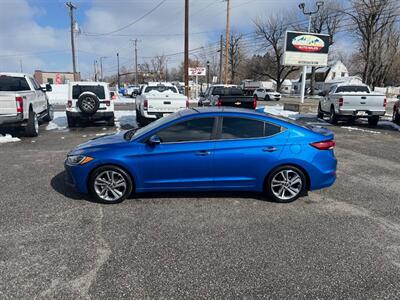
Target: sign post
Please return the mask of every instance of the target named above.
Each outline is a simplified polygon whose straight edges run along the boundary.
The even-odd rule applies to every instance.
[[[195,90],[195,97],[197,100],[198,96],[198,77],[201,76],[206,76],[206,68],[204,67],[197,67],[193,68],[189,68],[189,76],[195,76],[196,89]]]
[[[283,64],[289,66],[303,66],[303,70],[301,90],[301,103],[304,103],[304,98],[307,75],[307,66],[321,67],[328,65],[328,57],[330,36],[325,34],[317,34],[302,32],[287,31],[286,34],[284,50],[285,49],[283,60]]]

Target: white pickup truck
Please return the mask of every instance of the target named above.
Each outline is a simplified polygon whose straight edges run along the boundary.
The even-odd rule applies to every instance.
[[[46,84],[46,88],[42,88],[38,82],[31,75],[20,73],[0,73],[0,126],[3,127],[23,127],[27,136],[33,137],[38,135],[39,131],[39,121],[50,122],[53,118],[53,109],[48,100],[46,95],[46,91],[51,91],[51,86]]]
[[[322,119],[324,115],[329,115],[329,119],[332,124],[336,124],[340,120],[345,120],[349,122],[353,122],[358,118],[367,118],[369,125],[373,126],[377,125],[380,117],[385,115],[387,103],[385,95],[378,93],[371,92],[370,88],[366,85],[360,84],[347,84],[343,83],[341,84],[333,85],[328,92],[323,92],[319,94],[322,98],[319,103],[318,112],[318,117]]]
[[[142,86],[140,91],[135,100],[137,122],[142,125],[145,125],[157,119],[175,112],[189,107],[189,103],[187,97],[179,93],[178,88],[170,83],[149,83]]]

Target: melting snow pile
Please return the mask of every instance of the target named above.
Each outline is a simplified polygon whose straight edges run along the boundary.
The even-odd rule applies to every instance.
[[[299,114],[297,113],[299,112],[287,111],[289,110],[284,110],[283,106],[279,105],[274,105],[276,106],[268,106],[262,107],[256,110],[262,111],[266,113],[278,116],[288,117],[291,116]]]
[[[1,135],[0,133],[0,144],[5,143],[13,142],[17,142],[21,140],[20,139],[16,137],[13,137],[9,134]]]

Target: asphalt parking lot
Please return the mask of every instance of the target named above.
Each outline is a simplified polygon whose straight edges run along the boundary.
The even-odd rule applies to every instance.
[[[400,163],[399,158],[400,132],[385,123],[373,129],[361,123],[350,126],[344,124],[328,127],[336,133],[336,155],[339,161],[337,182],[332,188],[312,193],[291,204],[281,205],[267,201],[261,195],[244,193],[213,193],[149,194],[137,196],[118,205],[103,205],[92,202],[71,190],[64,184],[63,161],[68,150],[89,139],[115,130],[101,125],[71,130],[61,127],[48,131],[43,125],[38,139],[24,138],[19,142],[0,145],[0,298],[234,298],[400,298]],[[121,129],[133,126],[134,118],[128,116],[119,120]]]

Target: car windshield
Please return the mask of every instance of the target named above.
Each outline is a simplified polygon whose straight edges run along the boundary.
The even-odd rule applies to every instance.
[[[366,86],[359,86],[356,85],[352,86],[339,86],[336,91],[336,93],[351,92],[359,92],[370,93],[369,88]]]
[[[85,92],[91,92],[95,94],[99,99],[105,99],[105,94],[104,87],[100,85],[94,86],[96,85],[90,86],[92,85],[75,85],[73,86],[72,95],[73,99],[78,99],[81,94]]]
[[[127,140],[131,140],[131,139],[139,137],[153,130],[154,129],[164,125],[165,124],[176,119],[180,116],[179,112],[175,113],[159,119],[155,121],[144,127],[142,127],[138,129],[132,129],[133,132],[134,130],[134,134],[125,134],[126,141]]]
[[[152,91],[156,91],[160,92],[171,91],[175,93],[177,93],[177,91],[175,87],[171,86],[166,86],[162,85],[160,86],[149,86],[145,88],[145,93],[148,93]]]
[[[30,88],[27,81],[24,77],[14,77],[2,75],[1,77],[0,75],[0,91],[10,91],[14,92],[19,91],[26,91],[30,90]]]

